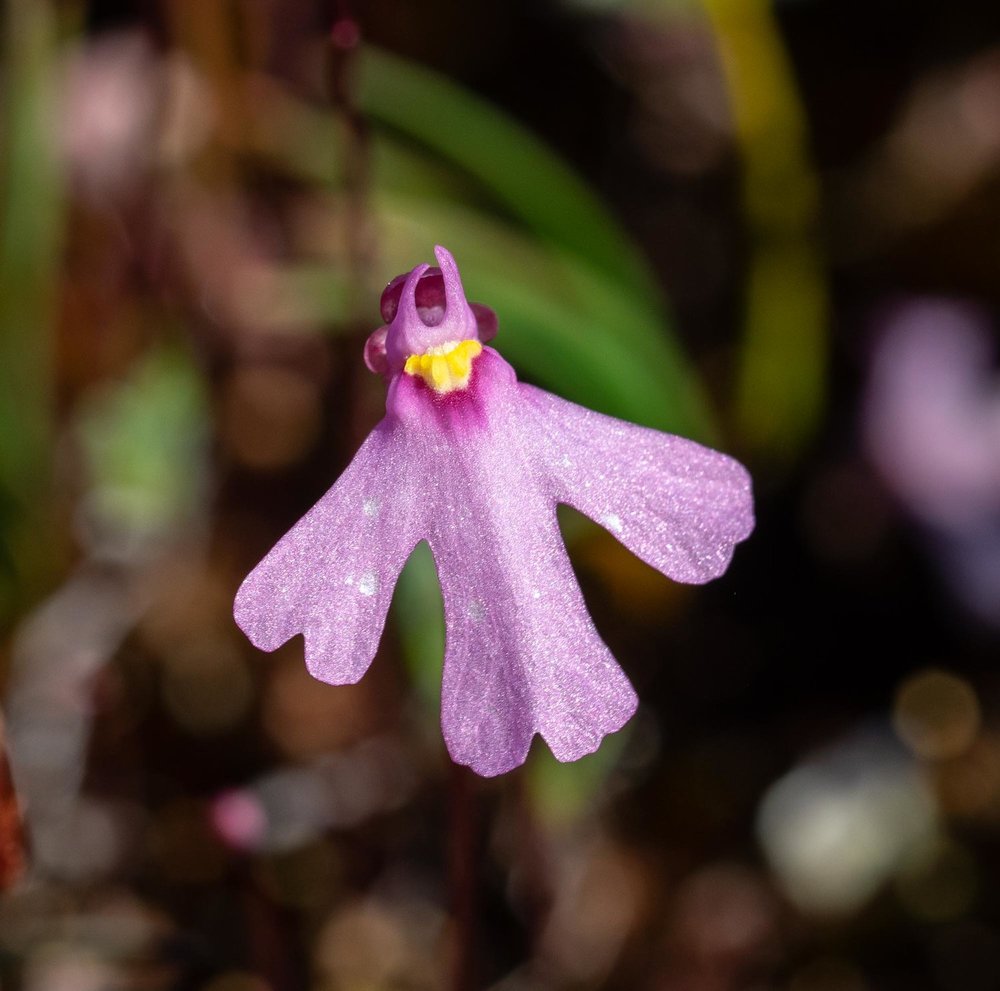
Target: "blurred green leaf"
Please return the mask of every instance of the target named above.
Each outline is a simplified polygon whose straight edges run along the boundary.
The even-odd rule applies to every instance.
[[[129,378],[91,398],[81,409],[79,425],[89,484],[87,507],[101,525],[118,535],[142,538],[153,537],[190,519],[202,496],[205,472],[207,401],[200,372],[186,352],[173,349],[154,349],[134,368]]]
[[[319,109],[295,97],[271,80],[255,79],[249,94],[254,101],[255,111],[249,139],[252,151],[303,180],[323,186],[339,186],[344,180],[345,132],[330,110]],[[371,163],[374,185],[406,194],[473,202],[476,198],[475,181],[456,167],[447,164],[413,143],[402,140],[396,135],[377,130],[370,134]]]
[[[13,568],[20,573],[19,594],[30,595],[31,575],[44,570],[46,526],[40,521],[48,504],[39,498],[47,479],[52,430],[52,330],[63,217],[63,184],[56,154],[53,122],[57,116],[52,88],[55,77],[55,27],[51,5],[45,0],[12,0],[5,7],[3,60],[4,64],[0,190],[0,511],[1,557],[16,563]],[[13,598],[13,583],[2,597],[9,604]]]
[[[374,206],[380,228],[381,284],[368,287],[374,296],[391,277],[432,256],[433,244],[444,243],[458,256],[469,295],[495,308],[501,318],[500,348],[530,378],[574,400],[613,415],[709,441],[715,438],[710,415],[697,377],[673,337],[660,300],[641,256],[589,188],[553,153],[505,114],[444,78],[375,49],[366,49],[360,88],[362,108],[392,132],[373,130]],[[339,134],[332,116],[309,108],[274,87],[261,90],[257,146],[309,179],[338,183],[341,179],[336,150]],[[343,320],[337,305],[346,289],[332,271],[299,266],[280,277],[286,285],[294,284],[319,307],[324,321],[334,326]],[[469,183],[470,178],[509,218],[500,218]]]
[[[746,441],[776,462],[789,462],[815,432],[825,402],[827,365],[826,323],[828,302],[824,275],[816,245],[806,237],[767,240],[758,247],[749,263],[745,334],[735,408],[738,428]]]
[[[558,827],[568,823],[588,812],[590,804],[618,763],[630,735],[630,726],[605,737],[595,752],[571,763],[559,763],[547,747],[536,742],[527,765],[528,784],[535,808],[542,819],[551,827]]]
[[[49,5],[43,0],[16,0],[7,6],[3,129],[2,218],[0,225],[0,373],[4,387],[0,388],[0,477],[9,491],[16,493],[37,484],[46,466],[51,427],[51,329],[54,307],[53,283],[58,259],[63,209],[62,180],[55,156],[53,127],[54,29]]]
[[[455,204],[386,194],[377,198],[376,216],[383,247],[382,285],[393,274],[411,267],[417,260],[431,258],[434,241],[446,244],[458,258],[468,296],[494,307],[500,319],[499,348],[524,375],[572,400],[608,414],[702,439],[712,439],[711,423],[699,385],[675,344],[661,333],[656,313],[577,257],[538,242],[528,234],[492,216]],[[273,281],[274,291],[282,299],[295,292],[303,302],[303,318],[336,324],[343,316],[344,282],[330,266],[300,265],[284,269]],[[373,315],[377,319],[374,302],[379,287],[371,286]]]
[[[748,231],[748,285],[745,312],[745,334],[737,372],[735,425],[746,445],[775,463],[789,463],[815,433],[826,401],[828,292],[818,235],[820,200],[819,183],[809,155],[809,124],[797,90],[795,75],[771,0],[702,0],[725,69],[743,169],[743,205]]]
[[[605,271],[646,300],[655,300],[659,294],[644,260],[589,187],[542,142],[498,108],[434,72],[370,45],[362,55],[358,100],[363,111],[372,118],[414,138],[477,178],[487,190],[532,232],[580,256],[597,269]]]
[[[439,712],[445,638],[442,598],[434,559],[429,545],[424,541],[417,546],[401,572],[394,595],[392,607],[401,633],[403,658],[409,673],[423,703],[434,713]]]

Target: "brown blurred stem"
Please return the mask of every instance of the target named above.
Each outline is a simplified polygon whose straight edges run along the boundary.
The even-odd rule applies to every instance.
[[[450,782],[449,879],[453,925],[453,942],[451,958],[451,991],[472,991],[475,985],[476,899],[479,834],[479,818],[476,800],[476,776],[461,765],[453,765]]]
[[[552,882],[552,871],[544,835],[535,810],[527,776],[523,773],[512,775],[511,792],[513,801],[518,849],[520,884],[519,899],[528,923],[533,957],[537,957],[540,951],[544,932],[554,901]]]
[[[352,294],[350,317],[351,323],[363,323],[366,312],[366,289],[373,260],[373,237],[369,211],[370,189],[370,139],[368,125],[355,100],[353,87],[362,36],[360,21],[355,17],[350,0],[338,0],[335,20],[329,35],[330,54],[328,79],[331,103],[346,130],[344,173],[345,179],[346,219],[345,230],[348,273]]]

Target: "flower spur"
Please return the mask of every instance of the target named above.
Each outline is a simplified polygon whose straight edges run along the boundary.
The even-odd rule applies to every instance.
[[[540,732],[559,761],[572,761],[597,749],[603,736],[622,727],[638,705],[634,689],[593,626],[562,541],[556,518],[556,504],[565,502],[612,532],[632,552],[674,580],[701,584],[725,572],[736,544],[754,527],[750,477],[738,461],[693,442],[604,416],[517,381],[514,371],[494,349],[483,346],[497,331],[493,311],[466,301],[456,264],[445,248],[435,248],[440,270],[421,265],[390,283],[381,300],[386,325],[373,333],[365,347],[365,363],[388,380],[386,412],[337,482],[264,558],[242,584],[235,602],[235,620],[257,647],[270,651],[303,632],[307,667],[316,678],[332,684],[354,683],[364,675],[377,649],[396,580],[415,545],[425,539],[433,552],[444,599],[446,638],[441,707],[443,735],[452,758],[486,777],[501,774],[524,762],[533,736]]]

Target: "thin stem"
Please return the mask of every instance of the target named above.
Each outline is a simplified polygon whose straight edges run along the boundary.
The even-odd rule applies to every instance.
[[[357,346],[374,328],[370,308],[370,291],[374,283],[375,239],[370,210],[371,172],[370,136],[367,121],[355,100],[354,83],[362,39],[361,25],[348,0],[338,0],[334,22],[329,33],[328,84],[330,102],[344,134],[343,148],[344,200],[345,221],[343,225],[348,293],[346,313],[340,347],[343,356],[353,358],[344,362],[346,380],[341,384],[342,410],[348,425],[346,435],[359,442],[367,433],[370,412],[364,404],[365,391],[359,378],[365,373],[361,362],[357,360]]]
[[[520,896],[528,924],[532,955],[537,956],[541,947],[543,936],[553,905],[552,872],[545,834],[534,809],[530,790],[527,785],[527,776],[522,773],[513,776],[512,796],[514,804],[514,817],[518,840],[518,855],[520,863]]]
[[[350,318],[352,322],[362,322],[364,318],[361,306],[367,304],[367,289],[374,256],[374,238],[369,209],[371,178],[370,136],[367,122],[354,99],[353,82],[362,39],[361,26],[348,0],[340,0],[337,5],[337,15],[330,32],[329,86],[331,102],[347,131],[344,166],[347,221],[345,228],[349,284],[354,288]]]
[[[476,907],[477,871],[479,856],[479,817],[477,813],[475,790],[476,780],[472,772],[461,766],[454,764],[450,781],[451,806],[450,813],[449,881],[453,924],[453,939],[450,988],[454,991],[471,991],[475,986]]]

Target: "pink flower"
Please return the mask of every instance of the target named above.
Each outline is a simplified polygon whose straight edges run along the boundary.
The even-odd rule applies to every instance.
[[[433,552],[444,597],[446,634],[441,725],[451,758],[485,776],[498,775],[524,762],[534,733],[541,733],[558,759],[566,762],[595,751],[604,735],[622,728],[637,706],[635,691],[592,625],[562,541],[555,506],[565,502],[610,530],[623,544],[652,566],[680,582],[703,583],[725,572],[736,543],[747,537],[753,526],[750,476],[737,461],[693,442],[609,418],[517,381],[514,371],[486,342],[497,330],[493,311],[466,301],[455,261],[438,246],[439,271],[422,264],[389,284],[381,300],[386,326],[373,333],[365,349],[366,364],[388,380],[386,416],[370,434],[341,478],[246,578],[236,598],[235,619],[256,646],[269,651],[303,632],[307,667],[314,676],[333,685],[360,680],[376,651],[398,574],[417,542],[427,540]]]

